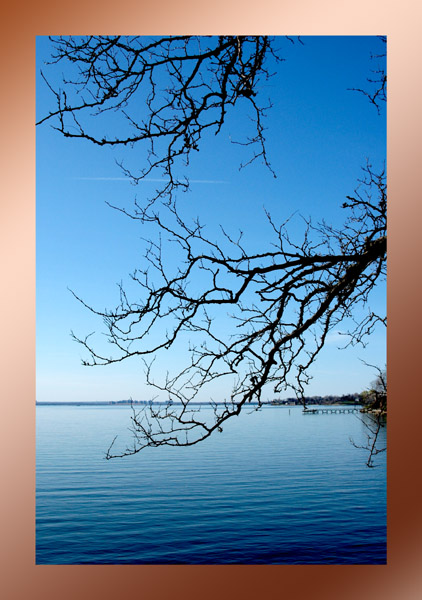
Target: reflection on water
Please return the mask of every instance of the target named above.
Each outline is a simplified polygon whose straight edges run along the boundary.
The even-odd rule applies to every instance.
[[[105,450],[117,432],[123,444],[128,441],[130,407],[79,407],[37,406],[37,564],[64,564],[96,563],[115,564],[292,564],[296,563],[359,564],[378,564],[386,562],[386,453],[377,456],[375,469],[366,468],[366,451],[356,449],[350,442],[365,444],[367,431],[357,414],[303,415],[300,407],[275,407],[240,416],[227,423],[223,432],[194,447],[147,449],[135,457],[104,461]],[[382,428],[380,444],[385,443],[386,430]]]

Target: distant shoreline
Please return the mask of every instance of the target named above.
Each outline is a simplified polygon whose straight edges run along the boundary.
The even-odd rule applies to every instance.
[[[156,401],[152,402],[146,401],[97,401],[99,402],[91,401],[79,402],[75,401],[71,402],[50,402],[36,401],[36,406],[132,406],[182,406],[182,403],[175,403],[170,404],[164,401]],[[222,406],[226,404],[223,402],[189,402],[189,406],[214,406],[212,405]],[[248,405],[258,405],[257,401],[256,402],[248,403]],[[271,405],[271,403],[262,403],[262,405]]]
[[[68,402],[48,401],[36,401],[36,406],[115,406],[134,406],[138,407],[153,406],[182,406],[182,404],[174,402],[170,404],[164,401],[140,401],[123,400],[119,401],[72,401]],[[306,405],[326,405],[330,406],[341,405],[347,405],[358,406],[362,403],[357,400],[343,400],[340,398],[327,397],[330,399],[322,398],[305,398],[304,400]],[[303,406],[303,402],[296,399],[286,399],[288,400],[262,402],[260,405],[258,402],[251,402],[246,406],[263,406],[282,407]],[[197,402],[189,402],[190,406],[224,406],[228,403],[222,402]]]

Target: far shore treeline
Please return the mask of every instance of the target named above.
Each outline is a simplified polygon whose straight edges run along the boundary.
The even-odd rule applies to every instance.
[[[322,396],[310,396],[299,399],[294,397],[283,399],[275,399],[260,403],[264,406],[283,406],[304,405],[332,405],[337,404],[348,405],[365,404],[363,394],[355,393],[338,396],[332,395]],[[70,402],[61,402],[57,401],[45,402],[36,402],[36,405],[43,406],[59,405],[68,406],[96,406],[119,405],[161,405],[172,404],[172,402],[158,401],[135,400],[127,399],[128,400],[110,401],[96,401],[80,402],[76,401]],[[209,406],[211,402],[190,402],[190,405]],[[211,405],[224,405],[224,402],[216,402]],[[250,403],[256,405],[259,403]]]

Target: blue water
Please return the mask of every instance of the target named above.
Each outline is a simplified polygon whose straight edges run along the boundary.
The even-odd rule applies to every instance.
[[[38,564],[379,564],[386,563],[386,454],[378,455],[375,469],[365,467],[367,454],[350,443],[350,436],[358,444],[366,441],[366,428],[356,414],[304,415],[300,408],[271,407],[237,417],[226,424],[224,431],[193,447],[148,449],[133,457],[105,461],[104,453],[116,433],[123,442],[128,440],[130,408],[109,406],[93,407],[37,406],[37,484],[36,555]]]

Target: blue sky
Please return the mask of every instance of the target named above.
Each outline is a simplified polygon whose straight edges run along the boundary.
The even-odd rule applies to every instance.
[[[220,221],[229,232],[242,229],[250,246],[258,248],[267,243],[269,232],[263,207],[270,211],[275,221],[283,221],[296,210],[315,221],[322,219],[339,227],[345,217],[341,205],[347,195],[352,193],[368,158],[375,167],[384,164],[386,148],[385,114],[378,116],[374,107],[360,94],[347,88],[362,88],[376,63],[370,61],[370,55],[380,50],[378,39],[370,37],[304,37],[304,45],[292,44],[283,38],[276,39],[286,60],[277,66],[277,75],[266,84],[262,94],[271,98],[273,104],[266,121],[267,152],[277,179],[258,161],[239,172],[239,147],[229,142],[242,134],[245,122],[237,115],[217,139],[211,134],[190,164],[191,191],[181,197],[186,215],[200,215],[211,236],[216,235]],[[71,340],[70,330],[81,336],[94,331],[101,332],[102,324],[74,299],[68,288],[73,289],[89,304],[100,309],[109,308],[118,303],[117,283],[126,280],[129,273],[142,264],[144,247],[142,239],[148,233],[135,222],[108,207],[105,202],[129,207],[135,197],[140,201],[155,188],[152,180],[134,186],[125,178],[115,161],[122,159],[133,165],[142,164],[143,156],[140,150],[100,148],[82,140],[67,140],[45,123],[37,129],[37,401],[91,401],[151,398],[152,392],[144,383],[143,366],[135,360],[105,367],[88,368],[81,365],[81,358],[86,357],[81,346]],[[382,367],[385,363],[385,331],[381,328],[372,335],[368,346],[338,351],[339,334],[333,333],[312,372],[313,378],[306,392],[311,395],[339,394],[363,390],[375,376],[359,359]],[[37,119],[54,106],[54,98],[39,76],[40,69],[53,76],[43,62],[49,58],[51,47],[47,38],[37,38]],[[373,307],[382,311],[385,304],[385,288],[381,286],[373,296]],[[292,221],[292,235],[300,236],[301,222],[298,217]],[[180,356],[168,358],[176,363]]]

